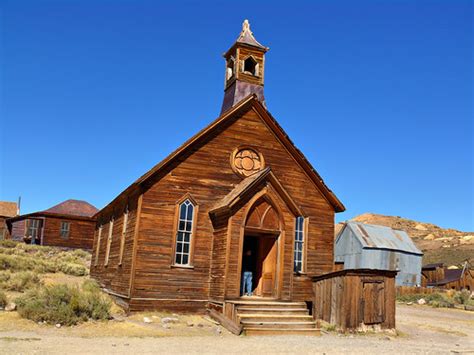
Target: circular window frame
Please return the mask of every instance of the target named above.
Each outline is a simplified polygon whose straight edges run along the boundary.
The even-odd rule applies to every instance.
[[[265,167],[265,161],[263,156],[259,150],[252,146],[244,145],[246,146],[240,146],[234,149],[230,156],[230,164],[232,169],[235,174],[243,178],[246,178],[251,176],[264,169]],[[258,156],[261,163],[260,169],[256,171],[249,175],[246,175],[242,173],[240,169],[236,167],[235,162],[236,155],[240,152],[246,150],[250,150],[254,152]]]

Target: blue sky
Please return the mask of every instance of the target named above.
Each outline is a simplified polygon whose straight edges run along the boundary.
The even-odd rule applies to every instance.
[[[345,205],[348,211],[337,215],[338,222],[366,212],[396,215],[464,230],[474,230],[473,183],[473,9],[470,1],[327,1],[257,2],[195,1],[160,2],[156,1],[41,1],[3,0],[0,5],[0,91],[0,200],[15,200],[22,195],[22,213],[45,209],[68,198],[84,199],[101,208],[137,178],[212,120],[218,116],[223,96],[224,62],[221,55],[237,38],[243,19],[248,18],[256,38],[271,49],[266,55],[265,92],[268,108]]]

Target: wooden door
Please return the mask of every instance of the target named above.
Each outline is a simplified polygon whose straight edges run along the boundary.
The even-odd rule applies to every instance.
[[[363,282],[363,309],[364,313],[363,317],[364,321],[364,324],[376,324],[384,322],[384,309],[385,305],[384,288],[384,282]]]
[[[272,237],[259,237],[259,253],[257,262],[260,266],[260,279],[258,283],[258,287],[257,294],[263,297],[271,297],[276,295],[274,291],[276,282],[277,249],[276,238]]]

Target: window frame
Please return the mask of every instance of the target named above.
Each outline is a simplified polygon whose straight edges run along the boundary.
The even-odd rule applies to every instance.
[[[106,249],[104,261],[104,266],[108,266],[110,257],[111,246],[112,244],[113,234],[114,218],[112,217],[109,222],[109,227],[107,239]]]
[[[61,221],[60,224],[60,237],[63,239],[69,239],[70,233],[71,222],[67,221]],[[67,229],[62,228],[64,227],[62,226],[67,225]],[[67,232],[67,234],[65,236],[63,232]]]
[[[306,260],[307,238],[307,234],[308,219],[300,215],[295,218],[295,225],[293,245],[293,272],[296,274],[304,274],[306,271]],[[297,254],[297,245],[301,243],[301,257],[298,261],[296,258]],[[297,240],[297,236],[300,232],[301,240]],[[299,226],[298,220],[302,220],[301,226]],[[301,266],[297,269],[296,267],[297,263]]]
[[[129,219],[129,211],[128,206],[127,206],[124,211],[123,215],[122,228],[122,232],[120,238],[120,243],[119,260],[118,265],[121,266],[123,261],[123,257],[125,246],[125,241]]]
[[[175,211],[174,223],[173,230],[173,243],[170,266],[174,268],[181,268],[194,269],[194,249],[196,234],[197,222],[197,218],[199,210],[199,206],[194,198],[190,194],[186,194],[186,195],[176,202]],[[176,264],[176,258],[178,237],[180,217],[180,213],[181,205],[188,200],[193,206],[193,216],[192,216],[189,247],[188,260],[188,264]]]
[[[98,231],[97,242],[97,246],[96,250],[94,266],[97,266],[99,261],[100,248],[101,240],[102,228],[103,228],[102,224],[100,225],[99,226]]]

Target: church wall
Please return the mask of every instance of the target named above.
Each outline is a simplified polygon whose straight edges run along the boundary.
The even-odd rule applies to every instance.
[[[128,297],[130,289],[130,281],[132,266],[135,227],[137,220],[138,197],[129,198],[128,206],[129,210],[128,215],[127,230],[126,228],[124,251],[121,265],[119,265],[119,261],[121,237],[124,219],[123,211],[125,206],[116,205],[114,218],[112,240],[108,263],[106,267],[105,263],[105,259],[109,229],[109,220],[113,214],[104,215],[97,223],[96,229],[94,233],[94,242],[92,251],[91,268],[90,272],[91,276],[99,281],[99,283],[109,290],[117,294]],[[102,228],[97,266],[95,262],[98,243],[98,227],[102,223]]]
[[[232,122],[226,127],[221,126],[221,131],[198,145],[186,157],[175,163],[172,169],[168,170],[144,193],[138,238],[133,297],[144,299],[157,304],[163,299],[194,300],[198,303],[216,294],[211,290],[210,279],[211,262],[213,255],[212,247],[214,231],[208,212],[212,206],[230,192],[241,179],[233,172],[229,163],[230,155],[237,146],[252,146],[264,155],[266,166],[271,166],[274,174],[288,192],[309,218],[307,240],[307,274],[318,275],[332,271],[333,261],[334,210],[281,143],[275,137],[254,111],[250,110],[242,117]],[[193,268],[185,268],[171,267],[176,202],[189,192],[199,205],[195,243]],[[287,262],[285,278],[289,278],[292,273],[292,245],[294,229],[294,218],[286,220],[288,230],[285,257]],[[289,290],[283,297],[290,297],[291,293]],[[215,249],[213,253],[218,253],[220,249]]]

